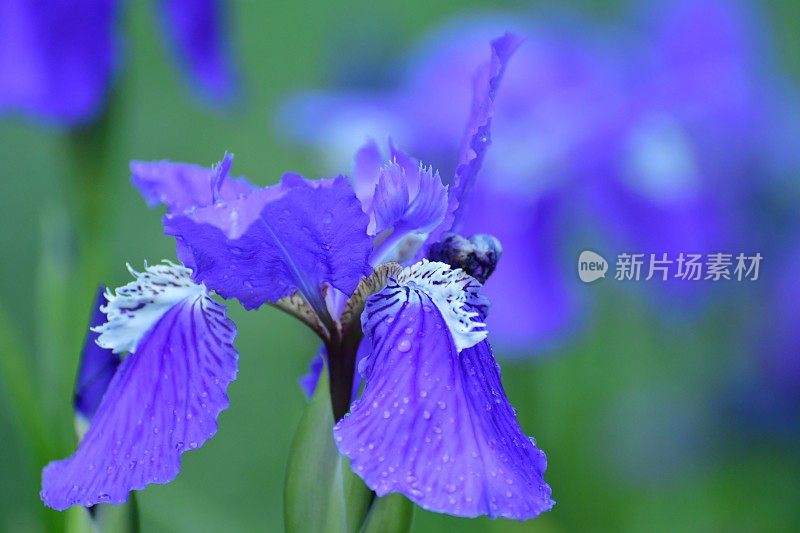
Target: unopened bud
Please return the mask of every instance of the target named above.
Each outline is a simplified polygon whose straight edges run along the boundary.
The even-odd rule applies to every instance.
[[[487,234],[477,234],[468,239],[453,233],[446,233],[441,241],[430,246],[428,253],[428,260],[443,262],[448,264],[455,268],[460,268],[483,284],[494,271],[502,253],[502,246],[496,238]]]

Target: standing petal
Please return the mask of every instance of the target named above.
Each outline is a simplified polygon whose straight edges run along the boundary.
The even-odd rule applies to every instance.
[[[196,84],[216,100],[222,100],[231,96],[234,89],[234,77],[228,56],[225,30],[224,3],[217,0],[161,0],[166,35],[170,37],[174,48]]]
[[[365,208],[370,217],[369,234],[378,236],[376,249],[369,260],[373,266],[388,261],[405,262],[414,257],[422,244],[427,240],[429,233],[439,226],[445,218],[449,206],[448,189],[442,182],[439,173],[434,171],[432,167],[426,167],[396,148],[390,142],[391,160],[379,169],[373,194]],[[368,147],[364,147],[356,156],[356,160],[363,159]]]
[[[50,463],[43,471],[41,498],[50,507],[61,511],[73,505],[90,506],[99,503],[124,503],[130,490],[139,490],[152,483],[167,483],[176,477],[180,468],[180,456],[185,450],[197,448],[217,432],[217,415],[228,406],[227,386],[236,376],[238,355],[232,344],[236,327],[225,317],[225,309],[209,297],[204,286],[193,283],[188,269],[175,265],[157,265],[135,274],[137,279],[111,296],[105,309],[110,321],[98,328],[100,345],[117,352],[130,351],[114,376],[91,424],[76,453],[66,459]]]
[[[513,34],[508,33],[492,41],[491,46],[491,59],[477,71],[473,79],[473,91],[472,106],[465,131],[458,162],[450,189],[448,208],[442,222],[430,233],[422,249],[424,253],[426,246],[438,241],[443,233],[452,229],[459,230],[459,219],[464,216],[467,198],[473,186],[487,150],[491,142],[490,130],[492,118],[494,114],[494,102],[507,62],[522,42],[520,38]]]
[[[485,305],[476,292],[480,284],[459,270],[451,270],[445,264],[421,262],[405,270],[383,290],[369,298],[362,319],[365,334],[373,352],[363,366],[367,383],[361,399],[353,404],[351,412],[334,427],[334,436],[340,451],[350,459],[353,468],[379,496],[394,492],[401,493],[425,509],[468,517],[483,515],[520,519],[532,518],[553,506],[549,486],[542,480],[547,459],[522,432],[501,385],[499,370],[478,319],[484,314],[473,311]]]
[[[85,341],[81,358],[75,389],[74,405],[76,413],[88,423],[92,420],[111,381],[121,361],[120,357],[111,350],[99,346],[96,341],[99,336],[97,332],[90,330]],[[105,289],[101,287],[98,292],[95,305],[90,323],[90,328],[96,328],[106,322],[106,314],[100,309],[105,299],[104,295]]]
[[[267,302],[275,302],[299,290],[322,319],[327,315],[323,293],[324,285],[328,284],[347,294],[351,293],[362,277],[370,273],[367,258],[372,248],[372,241],[366,231],[368,220],[345,177],[314,181],[306,180],[296,175],[286,175],[280,184],[256,190],[246,197],[183,213],[165,216],[165,232],[178,240],[180,260],[195,265],[195,278],[227,298],[237,298],[248,309],[254,309]]]
[[[366,214],[370,212],[375,189],[381,174],[381,170],[384,162],[383,157],[377,144],[374,140],[370,139],[355,153],[353,171],[351,177],[351,183],[355,193],[362,204],[362,208]]]
[[[465,206],[466,198],[473,186],[491,140],[490,129],[492,118],[494,114],[494,101],[507,63],[522,41],[518,36],[511,34],[506,34],[492,41],[491,46],[492,53],[490,61],[478,70],[473,81],[473,94],[472,107],[465,132],[458,165],[456,169],[451,194],[459,204],[455,214],[456,223]]]

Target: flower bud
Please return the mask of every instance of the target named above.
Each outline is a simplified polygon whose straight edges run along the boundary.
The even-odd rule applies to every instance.
[[[496,238],[487,234],[477,234],[468,239],[454,233],[446,233],[441,241],[431,245],[428,251],[428,259],[446,263],[455,268],[460,268],[483,284],[494,271],[502,253],[502,246]]]

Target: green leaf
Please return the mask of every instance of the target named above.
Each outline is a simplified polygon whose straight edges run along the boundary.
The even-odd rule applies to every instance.
[[[391,494],[374,500],[363,526],[360,533],[406,533],[410,531],[413,520],[414,504],[401,494]]]
[[[290,533],[323,532],[340,533],[358,533],[369,508],[372,493],[352,471],[348,460],[340,455],[334,443],[332,429],[334,423],[329,388],[327,367],[322,373],[315,392],[302,417],[295,435],[288,463],[284,491],[284,510],[285,530]]]

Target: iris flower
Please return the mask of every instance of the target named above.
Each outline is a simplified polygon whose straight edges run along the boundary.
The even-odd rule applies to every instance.
[[[16,111],[42,118],[57,124],[74,125],[87,122],[99,114],[120,61],[120,18],[123,2],[119,0],[8,0],[0,3],[0,112]],[[203,92],[215,99],[225,99],[233,90],[233,77],[227,60],[223,35],[222,4],[216,0],[158,0],[158,10],[169,46],[173,48],[192,82]]]
[[[114,373],[75,455],[45,467],[41,497],[53,509],[126,501],[129,491],[172,480],[179,473],[181,453],[200,446],[217,431],[217,415],[228,406],[226,391],[237,372],[236,329],[212,294],[238,299],[247,310],[269,303],[289,311],[310,326],[324,342],[336,418],[332,438],[366,484],[379,495],[400,492],[424,508],[460,516],[484,515],[529,519],[553,506],[550,489],[543,479],[546,457],[521,430],[503,389],[484,321],[489,306],[479,281],[459,266],[426,259],[425,253],[458,223],[488,146],[494,97],[506,63],[520,42],[509,33],[493,42],[491,60],[478,71],[475,94],[465,142],[451,186],[443,185],[438,173],[391,146],[391,160],[373,168],[379,152],[373,143],[358,153],[359,169],[351,183],[344,176],[313,181],[288,173],[277,185],[259,188],[241,178],[228,177],[232,160],[228,154],[213,170],[185,164],[133,162],[131,178],[150,204],[166,203],[165,233],[175,237],[180,264],[167,262],[131,272],[135,280],[107,295],[106,322],[94,328],[99,346],[125,357]],[[360,397],[351,403],[357,352],[362,354],[359,370],[365,381]],[[478,268],[475,273],[483,277],[492,269]]]

